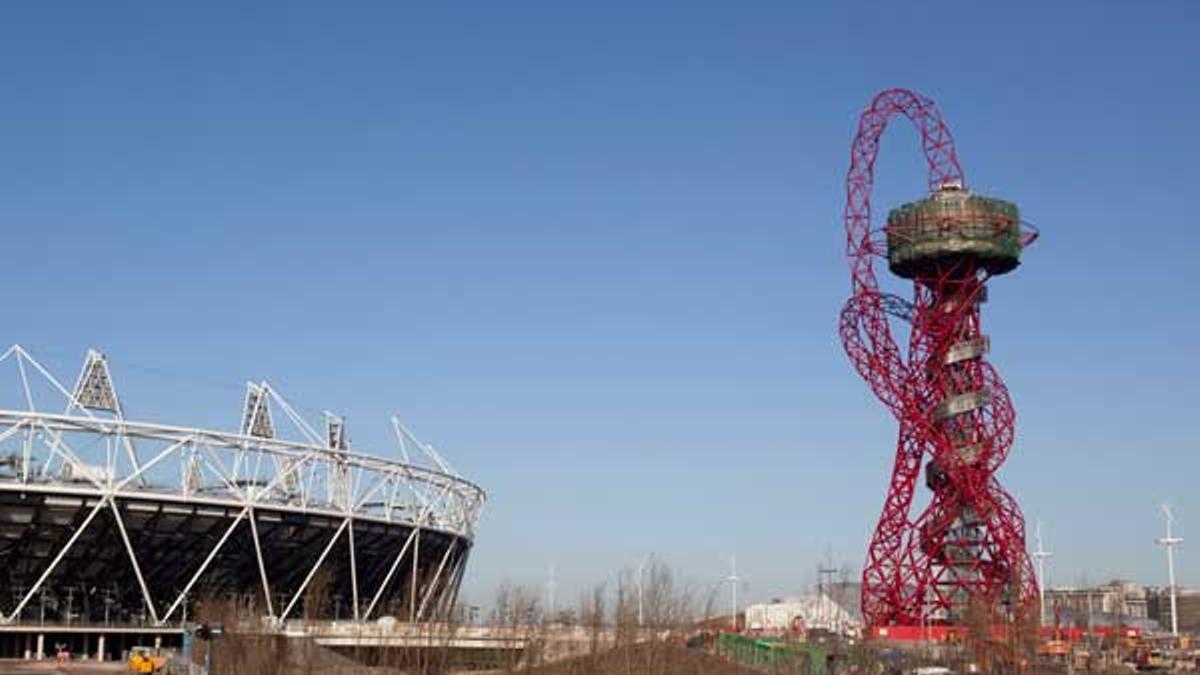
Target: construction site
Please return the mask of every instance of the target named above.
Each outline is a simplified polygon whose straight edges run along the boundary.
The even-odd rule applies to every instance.
[[[1149,588],[1125,581],[1079,588],[1047,587],[1041,528],[1031,537],[1022,510],[997,477],[1014,446],[1015,404],[988,356],[994,335],[984,331],[983,312],[992,284],[1018,270],[1040,233],[1021,218],[1017,203],[971,191],[949,128],[931,98],[907,89],[886,89],[873,98],[858,119],[846,181],[844,223],[851,292],[837,325],[849,362],[899,425],[883,507],[856,581],[826,564],[811,594],[739,606],[735,566],[730,611],[722,614],[714,590],[704,607],[660,564],[623,571],[614,586],[599,586],[574,610],[558,612],[535,591],[507,588],[483,616],[457,601],[485,501],[485,490],[457,472],[432,445],[419,441],[397,417],[390,420],[399,460],[361,452],[349,444],[345,417],[330,413],[309,422],[266,380],[247,383],[236,431],[222,431],[132,420],[106,356],[90,350],[70,387],[19,344],[0,354],[6,397],[0,415],[0,532],[5,573],[0,579],[0,656],[9,672],[278,673],[608,672],[985,673],[1118,672],[1114,669],[1192,671],[1200,664],[1200,652],[1190,639],[1200,631],[1200,591],[1176,588],[1173,513],[1164,505],[1170,585]],[[872,202],[876,161],[888,123],[903,117],[918,133],[928,172],[925,191],[876,220]],[[884,271],[909,286],[905,294],[885,290]]]
[[[0,340],[0,675],[1200,675],[1200,557],[1196,556],[1200,300],[1200,232],[1189,196],[1200,179],[1200,1],[931,3],[778,2],[149,3],[11,3],[0,8],[0,148],[6,322]]]

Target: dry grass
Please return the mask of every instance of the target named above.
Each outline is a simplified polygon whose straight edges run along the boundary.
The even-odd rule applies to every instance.
[[[651,644],[639,645],[615,649],[599,654],[582,656],[555,663],[529,668],[526,672],[537,675],[733,675],[757,672],[746,667],[731,663],[719,657],[705,652],[667,643],[657,642]]]
[[[971,640],[951,652],[884,659],[873,645],[828,645],[837,658],[826,668],[800,660],[770,668],[754,668],[733,663],[705,649],[697,628],[711,618],[712,597],[700,609],[696,594],[661,563],[653,562],[644,571],[639,621],[639,588],[633,570],[622,571],[611,585],[598,585],[582,596],[576,607],[545,616],[538,591],[507,584],[499,587],[487,624],[501,634],[522,636],[528,647],[488,654],[486,660],[469,663],[463,653],[435,643],[426,649],[381,649],[364,646],[329,650],[317,646],[311,639],[285,637],[259,623],[262,612],[253,598],[198,604],[196,620],[223,624],[228,630],[213,648],[216,673],[279,675],[329,674],[334,675],[437,675],[483,669],[491,673],[546,675],[720,675],[769,673],[805,675],[822,671],[831,675],[858,673],[895,674],[919,664],[946,663],[963,669],[971,661],[985,665],[982,671],[994,674],[1028,672],[1033,641],[1024,639],[1007,646]],[[978,635],[990,635],[993,618],[978,610],[972,616]],[[305,607],[322,607],[322,597],[306,597]],[[197,663],[203,660],[204,643],[197,644]],[[450,639],[456,630],[452,627],[437,639]],[[1021,624],[1016,632],[1027,638],[1028,626]]]

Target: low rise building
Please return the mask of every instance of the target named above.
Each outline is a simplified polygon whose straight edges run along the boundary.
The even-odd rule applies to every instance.
[[[860,616],[853,610],[827,592],[818,592],[807,596],[750,605],[745,610],[745,629],[750,633],[766,635],[800,634],[815,630],[844,635],[852,635],[861,633],[862,624]]]
[[[1195,634],[1200,633],[1200,589],[1192,588],[1179,588],[1176,593],[1176,599],[1179,627],[1180,632]],[[1171,609],[1169,588],[1163,587],[1153,587],[1148,589],[1148,611],[1151,618],[1157,621],[1161,628],[1165,630],[1171,630]]]
[[[1123,625],[1147,626],[1149,617],[1147,588],[1133,582],[1121,580],[1114,580],[1106,584],[1086,587],[1065,587],[1046,589],[1045,594],[1045,610],[1048,623],[1077,627]]]

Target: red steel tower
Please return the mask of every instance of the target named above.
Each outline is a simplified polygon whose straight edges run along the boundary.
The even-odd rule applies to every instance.
[[[1024,521],[1016,503],[994,477],[1014,441],[1014,409],[1004,384],[986,357],[990,342],[982,330],[980,306],[986,301],[988,280],[1017,268],[1022,250],[1036,239],[1036,231],[1022,227],[1015,204],[969,193],[951,136],[932,100],[911,90],[889,89],[877,94],[861,117],[852,147],[844,215],[853,294],[840,315],[840,332],[847,354],[856,369],[900,423],[895,462],[883,510],[869,547],[863,573],[862,612],[869,627],[961,622],[968,603],[981,601],[1007,615],[1036,601],[1036,581],[1025,546]],[[905,115],[920,132],[929,171],[929,197],[892,209],[883,228],[872,229],[870,201],[879,142],[889,120],[896,115]],[[913,282],[912,300],[883,292],[875,275],[874,260],[885,255],[891,272]],[[923,509],[913,505],[922,468],[929,496]],[[910,326],[905,349],[894,338],[893,326]]]

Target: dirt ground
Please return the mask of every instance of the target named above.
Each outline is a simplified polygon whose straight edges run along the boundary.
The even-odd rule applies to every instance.
[[[125,664],[113,662],[107,663],[92,663],[82,662],[63,664],[58,664],[52,661],[33,662],[23,661],[0,660],[0,675],[112,675],[116,673],[129,673]]]

